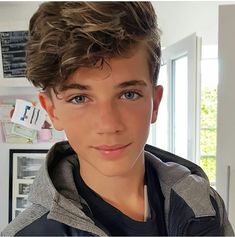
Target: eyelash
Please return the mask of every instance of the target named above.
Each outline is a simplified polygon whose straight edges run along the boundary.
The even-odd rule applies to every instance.
[[[122,92],[121,96],[122,94],[122,96],[128,93],[132,93],[138,96],[136,97],[138,98],[132,99],[127,99],[129,100],[133,100],[133,101],[138,99],[144,96],[141,94],[141,93],[134,90],[130,90]]]
[[[75,104],[82,104],[86,102],[86,101],[82,102],[78,103],[80,102],[76,102],[73,100],[77,100],[75,99],[80,97],[81,98],[85,98],[85,100],[88,98],[87,95],[78,95],[73,97],[66,102],[69,102]]]
[[[86,103],[86,100],[89,99],[87,95],[78,95],[73,97],[66,102],[69,102],[75,104],[81,104]],[[124,95],[128,93],[132,93],[136,96],[137,94],[137,98],[131,99],[126,99],[129,100],[134,101],[144,96],[139,92],[132,90],[127,90],[129,91],[125,91],[121,93],[120,98]],[[85,102],[83,99],[83,102],[75,102],[73,101],[77,99],[77,98],[81,97],[79,98],[85,98]]]

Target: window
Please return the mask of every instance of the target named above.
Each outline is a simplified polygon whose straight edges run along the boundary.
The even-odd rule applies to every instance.
[[[198,40],[195,33],[167,48],[162,51],[162,64],[159,77],[159,84],[163,85],[164,89],[163,98],[159,110],[158,120],[157,120],[156,124],[152,125],[148,142],[150,144],[155,145],[160,148],[169,151],[192,161],[196,162],[198,142],[197,143],[198,136],[197,131],[199,126],[197,123],[199,122],[198,115],[198,102],[199,98],[198,91],[199,86],[198,75],[198,59],[200,56],[198,48],[200,40]]]
[[[218,66],[217,45],[212,45],[208,46],[202,46],[201,73],[201,108],[200,145],[200,165],[204,170],[207,174],[210,181],[213,186],[215,186],[216,176],[216,133],[217,127],[216,123],[217,113],[217,97],[218,75]]]
[[[174,149],[173,151],[174,153],[186,158],[188,157],[188,126],[187,126],[189,118],[188,115],[188,56],[184,56],[174,60],[173,63],[174,94],[173,107],[174,116],[173,129],[174,132],[173,137]]]
[[[200,69],[201,78],[195,77],[198,81],[193,83],[188,71],[190,69],[188,60],[193,60],[185,53],[180,56],[171,53],[169,58],[171,63],[165,61],[161,67],[159,78],[159,84],[163,85],[164,89],[164,95],[159,109],[159,113],[157,121],[151,128],[148,143],[156,146],[162,149],[167,150],[190,160],[200,165],[206,173],[211,183],[215,188],[216,164],[216,132],[217,102],[218,68],[217,45],[211,45],[209,46],[202,46],[202,53],[200,63],[200,67],[196,67],[198,71]],[[189,139],[190,135],[192,137],[191,142]],[[176,55],[174,58],[172,55]]]

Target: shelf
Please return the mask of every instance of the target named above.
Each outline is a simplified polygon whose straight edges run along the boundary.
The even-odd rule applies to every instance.
[[[33,85],[25,78],[1,78],[0,81],[0,87],[12,87],[10,88],[15,87],[33,87]]]

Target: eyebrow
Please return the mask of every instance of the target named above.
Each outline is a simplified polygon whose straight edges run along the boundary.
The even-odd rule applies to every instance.
[[[114,87],[118,88],[122,88],[121,89],[128,87],[135,86],[145,86],[143,87],[147,86],[146,82],[142,80],[129,80],[131,81],[126,81],[119,84]],[[70,84],[64,85],[61,89],[61,91],[65,91],[71,89],[86,90],[90,90],[92,89],[91,86],[87,85],[85,85],[77,83],[72,83]]]
[[[61,91],[65,91],[71,89],[86,90],[91,90],[91,87],[87,85],[83,85],[78,83],[72,83],[64,85],[63,85],[61,89]]]
[[[147,86],[146,82],[142,80],[129,80],[131,81],[126,81],[121,83],[116,86],[116,88],[124,88],[132,86]]]

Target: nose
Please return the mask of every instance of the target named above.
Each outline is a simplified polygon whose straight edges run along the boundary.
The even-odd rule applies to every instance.
[[[119,133],[123,131],[125,127],[123,122],[121,109],[114,103],[106,102],[103,103],[97,106],[97,114],[96,114],[94,119],[97,121],[96,128],[97,133],[102,135],[103,134],[115,134]]]

